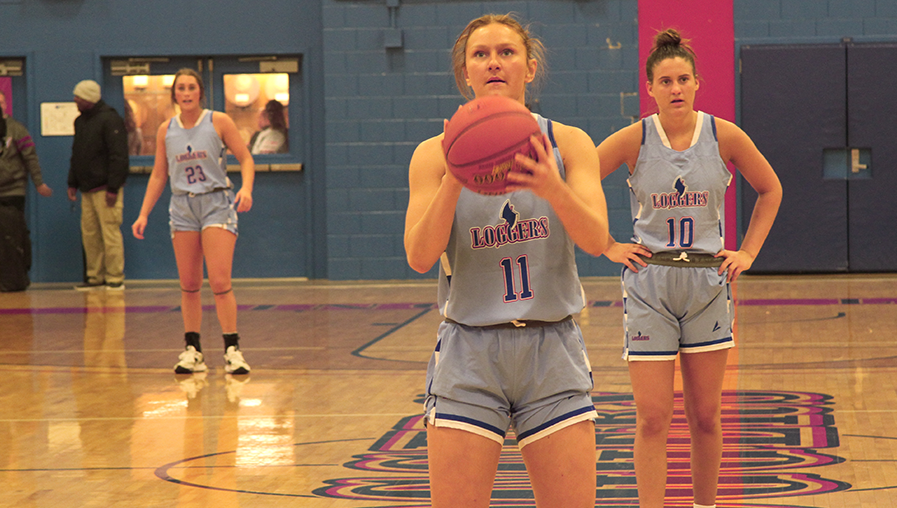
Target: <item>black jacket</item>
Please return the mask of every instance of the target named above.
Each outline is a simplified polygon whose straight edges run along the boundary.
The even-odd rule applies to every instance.
[[[78,188],[82,193],[105,186],[108,192],[116,193],[124,184],[129,172],[128,139],[123,119],[115,109],[100,100],[90,109],[81,113],[74,121],[75,131],[68,181],[68,188]]]

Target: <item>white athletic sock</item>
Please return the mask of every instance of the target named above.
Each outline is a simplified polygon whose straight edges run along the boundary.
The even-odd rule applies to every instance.
[[[716,505],[703,505],[696,503],[694,503],[693,506],[695,508],[716,508]]]

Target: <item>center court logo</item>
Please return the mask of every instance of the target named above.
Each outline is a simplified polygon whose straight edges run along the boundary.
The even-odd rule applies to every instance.
[[[724,445],[717,503],[730,508],[800,508],[783,502],[783,498],[824,494],[850,489],[850,484],[807,471],[812,469],[842,463],[845,459],[819,451],[839,448],[839,436],[834,418],[832,397],[824,394],[791,392],[726,391],[722,395]],[[425,430],[422,424],[423,414],[403,418],[387,431],[365,452],[355,456],[343,466],[361,475],[323,481],[325,485],[313,491],[316,496],[374,502],[385,508],[409,508],[428,507],[430,501]],[[631,393],[593,393],[593,401],[600,417],[596,420],[596,507],[633,506],[638,500],[632,452],[635,436],[635,406]],[[692,506],[688,431],[681,394],[677,392],[670,434],[667,506],[688,508]],[[506,440],[494,485],[492,505],[506,507],[534,507],[535,503],[521,455],[512,434]]]

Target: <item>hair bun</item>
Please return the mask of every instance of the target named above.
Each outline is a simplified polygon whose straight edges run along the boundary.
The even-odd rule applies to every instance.
[[[669,28],[657,33],[654,38],[654,44],[650,52],[645,65],[646,73],[649,82],[654,80],[653,73],[654,67],[660,62],[666,59],[679,57],[691,64],[695,77],[698,76],[695,62],[696,56],[693,49],[689,46],[689,39],[684,39],[680,33],[674,28]]]
[[[682,38],[678,31],[672,28],[669,28],[657,34],[655,38],[655,47],[659,48],[663,46],[671,46],[676,47],[682,45]]]

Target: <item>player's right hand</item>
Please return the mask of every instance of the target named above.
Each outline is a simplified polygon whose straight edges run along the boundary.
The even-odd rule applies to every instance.
[[[133,236],[138,239],[144,239],[144,233],[147,223],[147,218],[141,216],[133,223],[131,228]]]
[[[611,245],[609,245],[603,254],[612,261],[617,263],[621,263],[634,272],[638,274],[637,264],[647,268],[647,264],[641,257],[652,257],[651,251],[642,245],[631,243],[623,243],[615,242]]]

